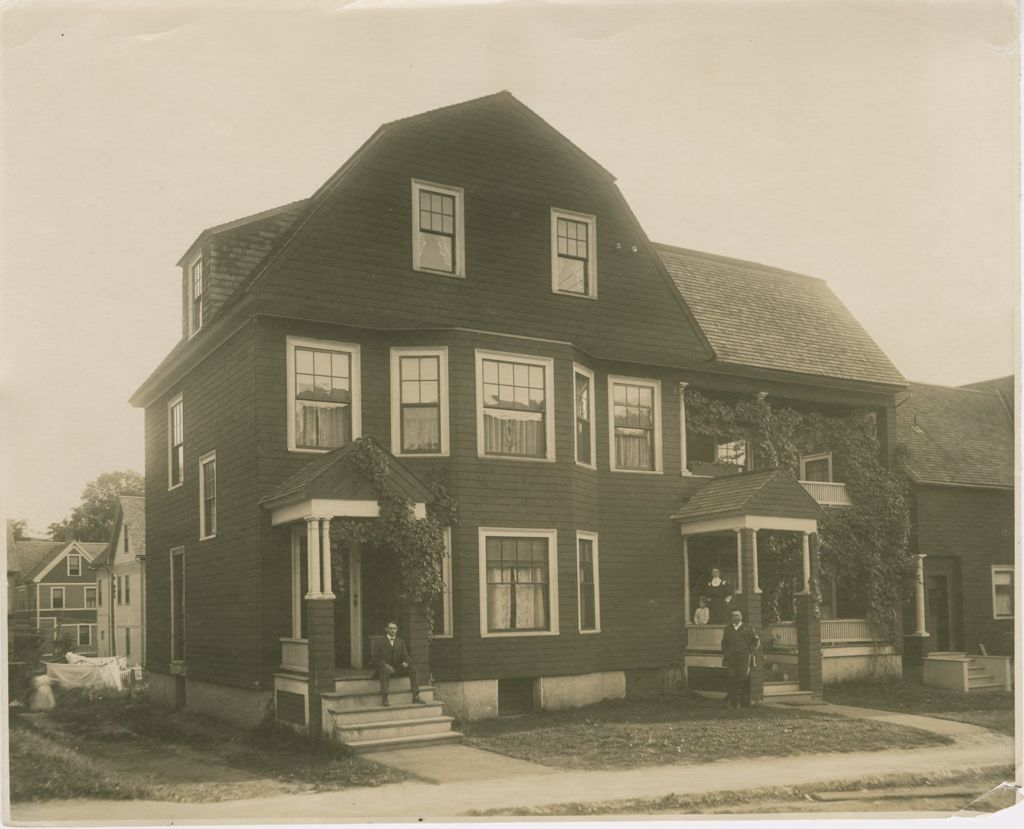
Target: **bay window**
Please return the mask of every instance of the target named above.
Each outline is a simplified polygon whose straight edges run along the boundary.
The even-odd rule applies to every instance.
[[[557,577],[557,536],[555,530],[480,529],[481,579],[481,636],[507,635],[556,634],[558,630]]]
[[[554,460],[553,360],[546,358],[476,351],[476,364],[478,399],[478,451],[480,456],[543,460]]]
[[[615,471],[650,472],[660,472],[662,468],[661,449],[660,381],[652,380],[610,376],[609,381],[609,415],[611,440],[609,449],[611,469]]]
[[[596,442],[594,424],[595,419],[594,384],[594,373],[584,367],[574,364],[574,419],[575,423],[574,442],[576,463],[583,466],[594,468],[596,463]]]
[[[288,417],[289,429],[289,449],[293,451],[326,451],[344,446],[360,436],[359,345],[354,345],[288,337],[287,342],[289,399]]]

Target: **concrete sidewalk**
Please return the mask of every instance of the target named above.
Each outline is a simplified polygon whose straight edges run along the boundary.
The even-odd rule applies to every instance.
[[[530,807],[569,802],[593,802],[677,795],[699,795],[715,791],[814,784],[911,772],[931,774],[1013,763],[1013,739],[971,725],[915,715],[824,705],[815,709],[838,715],[882,720],[948,735],[956,741],[954,745],[876,752],[827,753],[789,757],[715,761],[701,764],[662,766],[610,771],[560,771],[527,763],[517,766],[514,774],[490,779],[478,777],[436,785],[424,782],[407,782],[387,786],[249,800],[198,804],[144,801],[64,801],[18,804],[11,815],[15,823],[89,822],[83,818],[96,816],[94,823],[159,823],[233,820],[251,822],[339,822],[366,819],[426,820],[465,816],[475,810]],[[415,762],[429,767],[431,748],[424,748]]]

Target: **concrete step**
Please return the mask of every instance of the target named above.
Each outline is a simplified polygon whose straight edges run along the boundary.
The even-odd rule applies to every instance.
[[[968,687],[967,691],[1004,690],[1004,683],[996,681],[993,677],[989,676],[982,680],[976,681],[972,678],[969,679]]]
[[[380,707],[381,699],[379,686],[371,692],[343,690],[325,693],[320,696],[327,702],[328,711],[338,711],[344,709],[363,709]],[[404,689],[396,689],[393,685],[388,696],[392,706],[411,704],[412,694],[408,687]],[[433,688],[429,686],[420,687],[420,696],[426,703],[434,703]]]
[[[964,659],[968,656],[966,652],[932,652],[928,654],[927,658],[940,659],[952,659],[957,660]]]
[[[766,691],[764,700],[766,704],[805,705],[818,704],[819,701],[814,699],[811,691],[800,691],[798,690],[781,694],[768,694]]]
[[[989,676],[991,675],[987,669],[980,666],[968,665],[968,677],[983,676]]]
[[[461,743],[462,737],[461,732],[449,731],[445,733],[430,734],[408,737],[373,739],[362,740],[347,743],[348,746],[358,752],[389,750],[431,746],[441,744]]]
[[[443,707],[441,703],[422,705],[409,703],[409,704],[394,704],[389,707],[378,706],[365,708],[350,708],[331,709],[331,713],[338,727],[357,724],[388,721],[393,722],[404,720],[413,720],[431,717],[438,717],[443,715]]]
[[[342,742],[355,743],[363,741],[410,737],[450,733],[453,717],[438,716],[416,719],[349,724],[341,723],[335,718],[335,733]]]
[[[346,691],[354,693],[359,692],[368,693],[379,692],[379,680],[374,676],[367,677],[343,677],[335,679],[335,691],[341,692]],[[409,679],[405,677],[395,677],[390,680],[390,686],[392,690],[401,690],[409,688]]]
[[[766,682],[763,687],[765,696],[776,696],[800,692],[800,685],[796,682]]]

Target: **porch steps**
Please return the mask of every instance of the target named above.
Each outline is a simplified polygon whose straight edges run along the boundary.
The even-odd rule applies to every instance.
[[[811,691],[802,691],[798,682],[769,681],[764,683],[763,688],[764,702],[769,703],[775,703],[791,705],[811,704],[815,702]]]
[[[381,706],[379,681],[371,675],[355,674],[336,678],[335,691],[321,694],[326,716],[332,721],[328,727],[336,739],[358,751],[367,751],[420,746],[461,741],[461,735],[451,729],[454,718],[444,715],[442,703],[434,701],[432,686],[420,686],[420,697],[425,704],[413,703],[408,678],[398,677],[392,679],[389,694],[390,707]]]
[[[933,652],[928,654],[924,661],[925,667],[925,684],[948,688],[965,692],[981,692],[1005,690],[1005,684],[993,675],[989,666],[976,664],[975,657],[963,652]],[[950,662],[962,665],[966,664],[966,673],[962,673],[962,668],[949,670],[944,669],[940,672],[929,671],[929,664],[936,667]]]

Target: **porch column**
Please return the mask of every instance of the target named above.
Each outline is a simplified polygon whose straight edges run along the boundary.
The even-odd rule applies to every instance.
[[[816,614],[814,604],[815,598],[810,591],[810,581],[817,578],[817,533],[803,533],[802,544],[803,548],[805,589],[795,597],[796,605],[796,627],[798,647],[798,676],[801,690],[811,691],[815,698],[820,697],[822,686],[822,653],[820,609]]]
[[[743,560],[743,547],[742,538],[743,530],[739,528],[734,530],[736,537],[736,554],[737,576],[736,593],[744,593],[743,585],[744,583],[743,577],[744,573]]]
[[[917,554],[917,568],[915,584],[915,599],[916,625],[915,636],[929,636],[928,632],[926,628],[926,610],[925,587],[924,564],[925,554]]]
[[[806,594],[810,594],[810,584],[811,574],[809,532],[802,532],[802,551],[803,573],[803,588],[802,592]]]
[[[307,517],[307,574],[308,588],[305,597],[307,612],[308,681],[309,732],[314,735],[324,734],[321,695],[334,690],[335,678],[335,598],[333,593],[324,591],[321,574],[325,574],[326,587],[330,587],[330,563],[328,557],[325,569],[321,540],[326,540],[326,546],[329,556],[329,521],[318,517]]]
[[[678,382],[680,431],[681,474],[687,476],[691,474],[688,469],[687,445],[686,422],[685,395],[685,390],[689,384],[686,382]]]
[[[756,594],[761,594],[762,592],[759,581],[758,560],[757,535],[758,531],[755,529],[751,531],[752,547],[752,553],[753,589]]]
[[[683,536],[682,542],[683,546],[683,560],[684,576],[683,580],[684,598],[684,624],[689,624],[692,622],[690,593],[691,593],[688,544],[688,537]]]
[[[756,530],[744,528],[736,531],[737,535],[739,558],[741,567],[738,581],[743,593],[737,591],[732,607],[742,611],[745,623],[760,632],[762,621],[762,598],[756,585]],[[755,701],[763,700],[763,656],[759,653],[756,658],[754,667],[751,673],[751,699]]]
[[[332,585],[332,566],[330,536],[330,518],[320,518],[321,530],[321,550],[322,572],[322,592],[325,597],[335,598]]]

